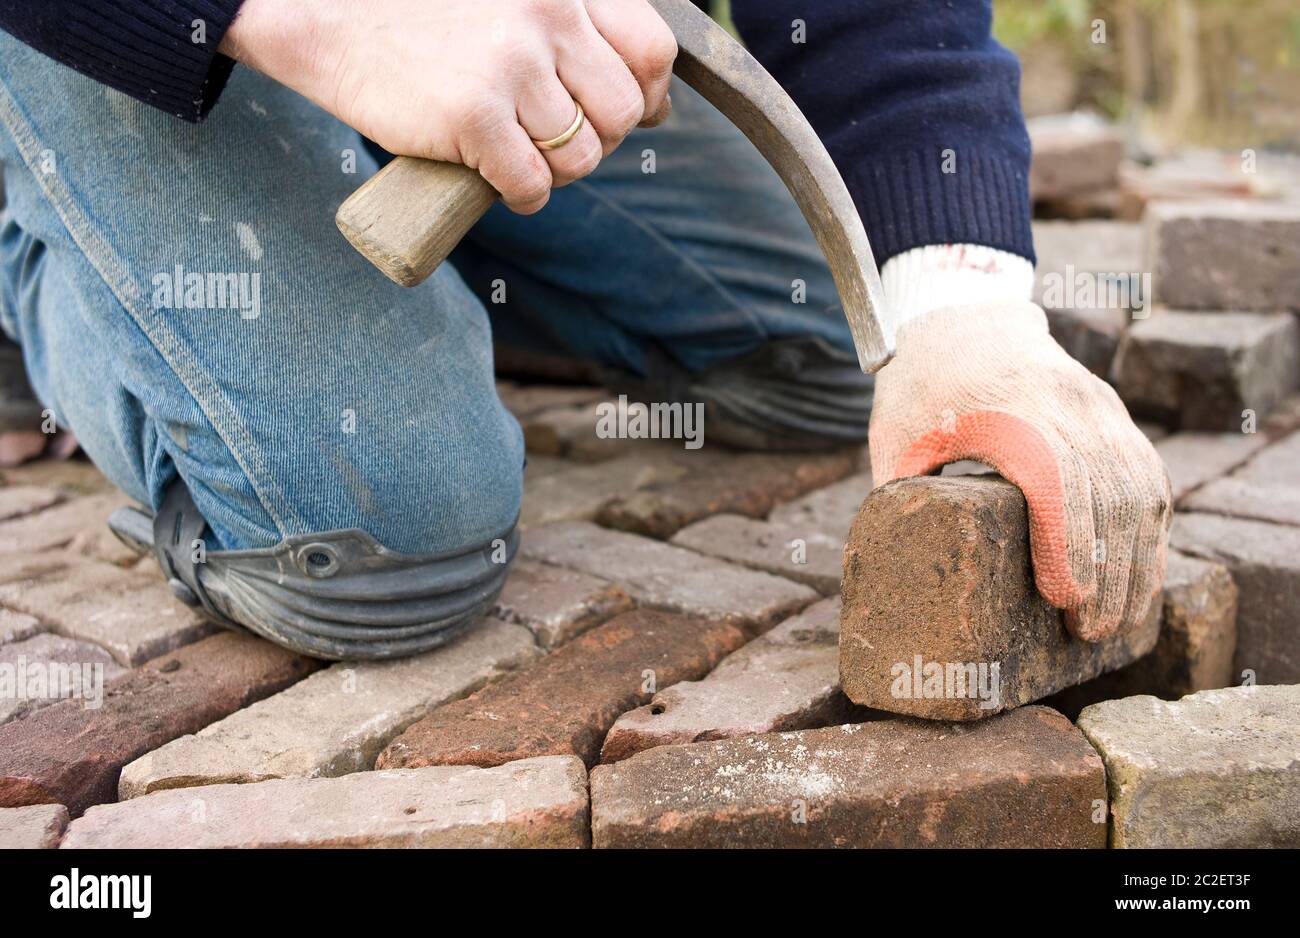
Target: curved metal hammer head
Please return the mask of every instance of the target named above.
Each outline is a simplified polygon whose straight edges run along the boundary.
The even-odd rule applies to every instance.
[[[782,178],[808,222],[830,266],[853,337],[862,371],[872,373],[888,362],[894,352],[894,335],[885,318],[882,288],[868,239],[855,205],[836,166],[807,119],[773,77],[735,39],[688,0],[649,0],[675,33],[680,52],[673,70],[735,124],[751,141]]]

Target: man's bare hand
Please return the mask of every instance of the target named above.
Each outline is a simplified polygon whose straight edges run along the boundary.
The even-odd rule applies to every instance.
[[[669,113],[668,87],[677,47],[671,31],[646,0],[303,0],[246,0],[219,50],[299,92],[393,153],[460,163],[478,169],[513,211],[533,213],[547,203],[551,189],[585,176],[635,127],[660,123]],[[587,117],[580,133],[560,149],[542,152],[532,142],[561,136],[575,119],[577,100]]]

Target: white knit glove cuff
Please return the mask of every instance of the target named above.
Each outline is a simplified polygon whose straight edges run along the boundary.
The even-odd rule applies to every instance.
[[[1021,303],[1031,299],[1034,285],[1034,267],[1027,258],[981,245],[950,244],[918,247],[891,258],[882,267],[881,276],[885,299],[895,329],[935,309],[951,306],[996,303]]]

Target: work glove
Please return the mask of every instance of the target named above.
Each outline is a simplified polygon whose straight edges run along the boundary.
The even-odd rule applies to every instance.
[[[1050,337],[1045,312],[1027,300],[1000,300],[929,308],[925,299],[888,286],[886,295],[903,296],[895,359],[877,375],[869,438],[874,484],[936,471],[948,463],[968,458],[991,466],[1022,490],[1028,504],[1031,554],[1037,589],[1051,605],[1065,610],[1067,628],[1082,640],[1099,641],[1141,622],[1162,585],[1172,513],[1171,489],[1163,463],[1144,434],[1134,424],[1113,389],[1073,359]],[[976,299],[990,297],[968,278],[963,295]],[[914,293],[931,293],[913,274]]]

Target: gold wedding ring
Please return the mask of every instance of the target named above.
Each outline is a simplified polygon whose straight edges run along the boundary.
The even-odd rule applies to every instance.
[[[558,136],[546,141],[532,140],[539,150],[548,151],[559,149],[568,143],[578,134],[582,127],[586,116],[581,105],[575,99],[576,115],[570,127]]]

